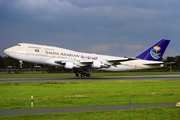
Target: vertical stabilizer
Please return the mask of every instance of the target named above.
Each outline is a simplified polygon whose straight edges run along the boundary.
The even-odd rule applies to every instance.
[[[163,39],[161,40],[152,46],[142,53],[135,58],[146,60],[159,61],[160,61],[168,45],[170,41],[171,40],[167,40]]]

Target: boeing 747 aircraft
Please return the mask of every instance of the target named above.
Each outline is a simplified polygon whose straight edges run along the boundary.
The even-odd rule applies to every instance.
[[[104,55],[94,54],[79,52],[61,48],[49,46],[32,44],[24,43],[20,43],[17,45],[4,50],[4,53],[13,58],[18,59],[22,64],[22,60],[23,61],[40,64],[44,64],[63,67],[67,69],[72,69],[78,78],[79,74],[83,77],[85,76],[90,77],[90,72],[93,71],[127,71],[144,69],[159,68],[163,67],[164,63],[160,61],[170,41],[171,40],[167,40],[163,39],[158,42],[134,58],[129,58],[110,56]]]

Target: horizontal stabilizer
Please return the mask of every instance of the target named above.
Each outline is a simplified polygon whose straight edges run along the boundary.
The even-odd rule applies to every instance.
[[[145,63],[142,65],[158,65],[165,64],[163,62],[161,63]]]

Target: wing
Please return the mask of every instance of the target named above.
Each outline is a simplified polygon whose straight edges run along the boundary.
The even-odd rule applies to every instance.
[[[86,67],[95,69],[102,68],[107,68],[111,66],[115,66],[119,64],[120,64],[120,62],[128,61],[131,60],[135,60],[131,58],[121,58],[119,59],[114,59],[98,60],[85,60],[81,61],[67,60],[54,60],[55,65],[56,64],[60,64],[58,65],[64,66],[64,68],[69,69],[78,68],[82,68]]]

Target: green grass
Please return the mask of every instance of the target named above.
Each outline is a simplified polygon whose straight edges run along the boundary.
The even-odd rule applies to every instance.
[[[30,105],[31,100],[30,99],[31,96],[34,96],[34,108],[45,108],[66,107],[89,106],[117,105],[129,104],[129,99],[131,98],[133,104],[154,103],[171,103],[180,101],[180,80],[165,80],[155,81],[148,80],[144,81],[96,81],[74,82],[52,82],[30,83],[0,83],[0,110],[11,109],[24,109],[31,108]]]
[[[16,74],[0,73],[0,78],[53,78],[57,77],[55,78],[64,77],[75,77],[75,74],[73,73],[26,73]],[[107,76],[131,76],[146,75],[180,75],[180,72],[107,72],[105,73],[92,73],[91,75],[92,77]]]
[[[94,112],[90,111],[88,112],[70,113],[62,113],[44,114],[35,114],[27,115],[9,116],[2,116],[1,115],[0,120],[6,119],[7,120],[32,120],[36,119],[41,120],[72,120],[70,119],[77,120],[179,120],[180,118],[180,108],[171,107],[159,108],[161,107],[156,108],[152,107],[153,108],[148,108],[144,109],[144,108],[132,110],[125,110],[107,111],[98,111]]]

